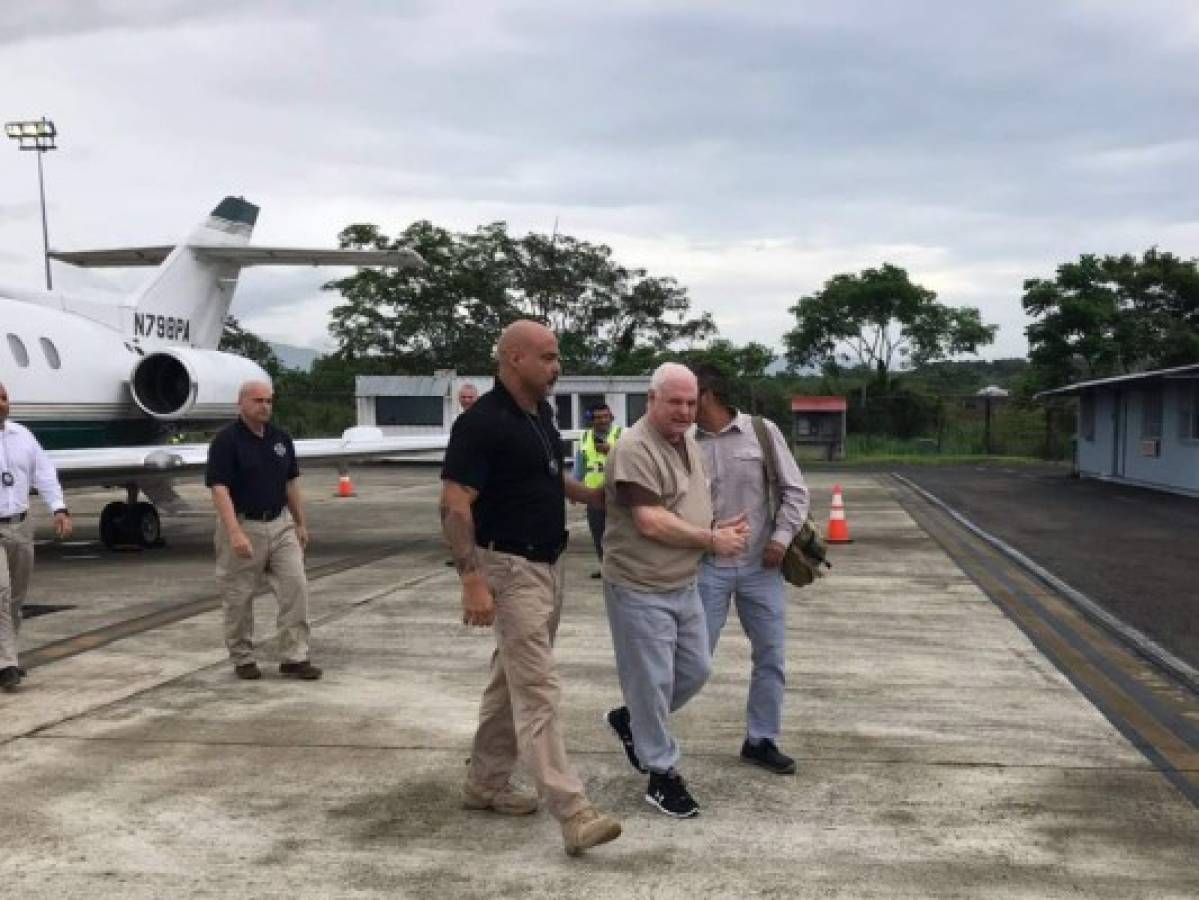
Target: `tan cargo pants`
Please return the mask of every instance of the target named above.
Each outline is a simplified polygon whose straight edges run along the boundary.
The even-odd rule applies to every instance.
[[[252,544],[251,558],[239,557],[233,552],[227,531],[218,518],[214,540],[216,553],[216,575],[223,602],[225,639],[233,665],[240,665],[254,661],[253,644],[253,596],[264,576],[276,599],[280,660],[284,662],[301,662],[309,659],[308,589],[302,550],[290,512],[285,510],[271,523],[240,519],[241,526]]]
[[[22,612],[33,568],[34,554],[31,519],[27,518],[23,523],[0,524],[0,669],[18,665],[18,653],[17,640],[21,625]]]
[[[524,759],[549,813],[562,822],[589,806],[581,780],[568,763],[559,717],[560,685],[552,653],[563,601],[563,564],[534,563],[518,556],[478,548],[478,555],[495,596],[496,614],[494,628],[497,644],[491,663],[491,678],[482,697],[479,725],[474,740],[468,778],[486,791],[497,791],[505,786],[515,767],[518,755]]]

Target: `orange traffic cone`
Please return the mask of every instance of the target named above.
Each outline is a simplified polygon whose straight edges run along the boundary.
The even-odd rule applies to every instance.
[[[834,486],[826,539],[826,543],[847,543],[851,542],[843,503],[841,486],[838,484]]]
[[[338,491],[335,496],[340,498],[355,497],[356,495],[353,488],[349,473],[342,473],[339,477]]]

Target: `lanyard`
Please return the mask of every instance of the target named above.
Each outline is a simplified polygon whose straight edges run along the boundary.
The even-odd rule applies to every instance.
[[[0,470],[0,485],[6,489],[11,489],[15,484],[15,476],[11,470],[9,453],[7,447],[7,433],[2,424],[0,422],[0,445],[3,449],[4,459],[3,466]]]

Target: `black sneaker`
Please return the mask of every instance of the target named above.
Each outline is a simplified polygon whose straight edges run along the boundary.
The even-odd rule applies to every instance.
[[[681,776],[677,774],[667,774],[651,773],[649,783],[645,797],[648,802],[667,815],[677,818],[690,818],[699,815],[699,806],[689,793]]]
[[[19,685],[21,678],[18,667],[14,666],[10,666],[0,669],[0,689],[9,690],[13,690]]]
[[[245,680],[256,680],[261,679],[262,675],[261,670],[254,661],[246,663],[235,665],[235,673],[238,678]]]
[[[743,744],[739,755],[743,761],[763,768],[775,774],[786,775],[795,774],[797,766],[795,760],[779,751],[774,741],[765,738],[755,746],[747,739]]]
[[[649,772],[641,763],[636,753],[630,722],[630,714],[628,708],[623,706],[609,711],[605,717],[605,721],[620,739],[629,762],[634,769],[643,774]]]
[[[321,679],[322,671],[319,667],[312,665],[309,660],[295,662],[284,662],[280,665],[279,670],[282,676],[296,679],[312,681]]]

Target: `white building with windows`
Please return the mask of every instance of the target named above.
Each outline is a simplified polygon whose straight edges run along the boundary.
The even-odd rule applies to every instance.
[[[1038,397],[1078,396],[1076,467],[1079,475],[1199,496],[1199,364],[1088,381],[1041,393]]]
[[[495,379],[493,375],[479,376],[459,375],[452,371],[442,371],[430,376],[357,376],[355,387],[358,426],[378,427],[387,435],[414,435],[447,432],[459,413],[456,394],[464,384],[473,384],[481,395],[492,388]],[[623,426],[631,425],[645,413],[649,383],[649,376],[620,376],[564,375],[559,378],[550,401],[555,410],[557,425],[565,438],[576,439],[587,426],[586,413],[593,405],[604,401],[612,410],[616,424]]]

